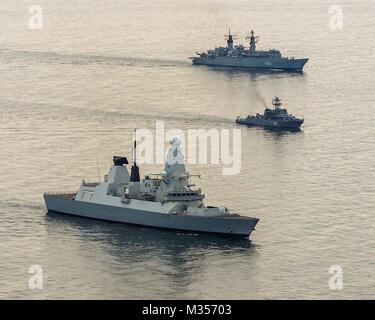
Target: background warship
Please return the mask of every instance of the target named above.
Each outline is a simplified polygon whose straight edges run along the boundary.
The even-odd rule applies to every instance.
[[[160,175],[148,175],[140,182],[139,169],[136,163],[136,142],[134,142],[134,162],[132,166],[130,176],[126,166],[128,162],[126,157],[113,156],[113,164],[102,182],[94,183],[88,183],[83,180],[77,193],[71,194],[58,194],[44,193],[44,199],[48,210],[56,212],[79,216],[139,225],[196,232],[201,232],[240,237],[249,237],[259,219],[232,214],[226,207],[205,206],[203,202],[204,196],[200,189],[193,189],[189,179],[193,176],[186,171],[178,139],[174,137],[171,141],[167,159],[174,159],[174,161],[167,160],[164,169]]]
[[[304,66],[308,62],[308,58],[302,58],[296,59],[292,57],[283,57],[280,51],[273,49],[265,51],[257,51],[256,46],[259,40],[259,37],[255,36],[253,31],[251,31],[250,36],[246,38],[250,40],[250,45],[248,49],[242,45],[233,45],[233,37],[229,29],[229,33],[227,36],[227,47],[220,47],[200,53],[197,52],[197,57],[190,57],[194,65],[202,65],[217,66],[249,68],[270,69],[296,71],[302,71]]]
[[[274,109],[266,108],[263,115],[258,114],[255,116],[251,116],[249,115],[245,118],[236,117],[236,123],[240,124],[251,125],[255,125],[275,128],[288,129],[299,129],[302,124],[303,124],[304,120],[303,118],[297,118],[289,113],[288,115],[287,109],[281,108],[282,103],[279,97],[275,97],[272,102]]]

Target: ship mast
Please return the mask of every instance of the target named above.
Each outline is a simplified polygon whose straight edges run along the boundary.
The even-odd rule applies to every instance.
[[[250,39],[250,49],[251,53],[255,53],[256,51],[256,44],[258,43],[259,39],[259,37],[254,35],[256,34],[254,32],[253,29],[250,33],[250,36],[246,37],[246,39]]]
[[[281,107],[282,103],[280,98],[276,96],[272,101],[272,103],[275,108],[275,109],[279,109]]]
[[[227,35],[225,35],[225,36],[227,40],[227,48],[230,50],[234,49],[233,48],[233,43],[234,35],[231,34],[231,32],[230,27]]]
[[[136,136],[136,128],[134,131],[134,137],[133,158],[133,164],[131,168],[131,172],[130,181],[133,182],[140,182],[139,168],[136,163],[136,143],[137,145]]]

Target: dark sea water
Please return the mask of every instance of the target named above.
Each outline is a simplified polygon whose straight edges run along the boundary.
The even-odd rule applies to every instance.
[[[375,217],[374,120],[375,88],[374,1],[278,0],[249,1],[241,0],[175,0],[37,1],[44,10],[44,26],[42,30],[29,30],[29,8],[36,1],[20,0],[1,0],[0,8],[0,298],[74,298],[214,299],[323,298],[375,298]],[[97,179],[97,162],[102,174],[110,167],[112,154],[131,155],[133,128],[155,128],[156,120],[163,120],[167,128],[234,129],[236,115],[261,112],[264,108],[262,100],[270,101],[274,95],[280,95],[291,112],[306,119],[301,132],[278,133],[256,128],[242,127],[242,165],[240,175],[223,176],[221,165],[190,165],[190,172],[204,175],[197,182],[205,192],[208,203],[227,206],[237,213],[261,218],[251,240],[232,240],[149,229],[50,214],[46,215],[42,194],[46,191],[74,191],[82,179]],[[303,74],[262,73],[193,67],[187,59],[197,51],[224,44],[223,35],[230,26],[241,42],[252,27],[261,36],[259,46],[265,48],[277,48],[289,56],[308,56],[310,60]],[[329,28],[329,7],[340,3],[344,12],[344,29],[335,31]],[[28,268],[33,265],[41,265],[44,277],[43,290],[30,290]],[[328,268],[337,264],[343,269],[343,290],[330,290]],[[142,166],[141,174],[161,171],[161,165]]]

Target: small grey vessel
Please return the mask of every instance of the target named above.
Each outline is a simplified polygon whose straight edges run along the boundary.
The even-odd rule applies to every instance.
[[[77,193],[69,194],[64,193],[60,194],[44,193],[44,199],[48,210],[55,212],[66,214],[143,226],[165,228],[195,233],[207,233],[235,237],[249,237],[260,219],[233,214],[225,207],[204,206],[204,195],[200,189],[194,189],[190,181],[193,176],[186,171],[180,147],[178,138],[173,138],[171,142],[166,163],[163,171],[156,175],[147,175],[141,182],[139,174],[139,168],[136,163],[135,156],[130,175],[127,168],[128,160],[124,157],[114,156],[112,166],[102,182],[94,183],[88,183],[83,180]],[[136,143],[134,143],[134,156],[136,153]],[[168,159],[179,159],[179,161],[170,161]]]
[[[251,116],[249,115],[245,118],[237,117],[236,123],[240,124],[261,126],[281,129],[298,130],[305,120],[302,118],[297,118],[289,113],[288,115],[287,109],[281,108],[282,103],[279,97],[275,97],[272,102],[274,109],[266,108],[263,115],[258,114],[255,116]]]
[[[258,51],[255,45],[259,42],[259,37],[255,36],[253,31],[251,31],[250,36],[246,38],[250,40],[250,45],[248,48],[241,45],[233,45],[233,37],[229,29],[229,33],[227,36],[227,46],[208,50],[207,52],[197,53],[197,57],[190,57],[194,65],[222,66],[227,67],[235,67],[261,69],[265,69],[291,71],[301,71],[309,59],[305,58],[283,57],[280,51],[273,49],[265,51]]]

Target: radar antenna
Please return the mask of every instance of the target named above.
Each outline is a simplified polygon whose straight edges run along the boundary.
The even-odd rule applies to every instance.
[[[231,31],[229,27],[228,34],[226,34],[224,35],[226,40],[227,40],[227,44],[229,48],[230,46],[232,49],[233,45],[233,40],[238,38],[236,36],[236,35],[231,34]]]
[[[275,108],[275,109],[279,109],[280,108],[282,104],[281,100],[277,95],[272,101],[272,103]]]
[[[237,39],[237,35],[236,34],[232,34],[231,31],[231,29],[229,28],[228,32],[229,33],[224,35],[226,40],[230,39],[228,38],[231,37],[233,39]]]
[[[255,36],[255,34],[253,30],[251,30],[250,35],[245,38],[248,40],[250,40],[250,48],[251,52],[255,52],[256,50],[256,45],[259,41],[259,37],[257,36]]]

